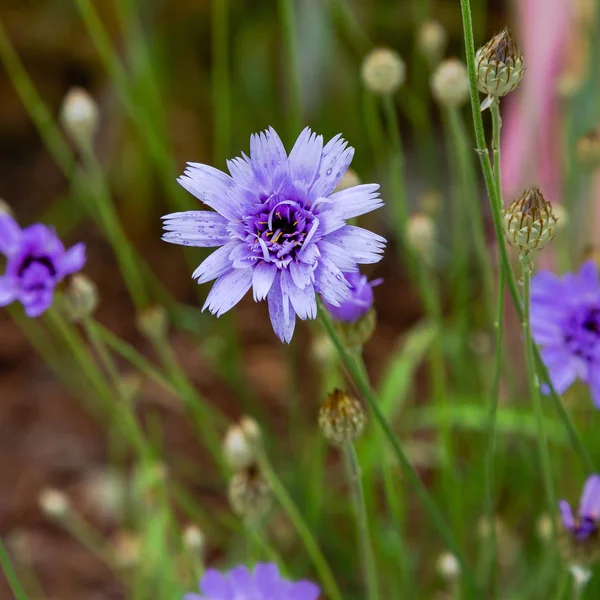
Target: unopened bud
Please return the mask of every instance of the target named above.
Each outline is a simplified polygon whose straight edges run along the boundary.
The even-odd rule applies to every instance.
[[[226,462],[235,471],[246,469],[254,464],[256,460],[256,450],[261,438],[261,432],[258,423],[250,417],[246,416],[241,419],[239,423],[232,426],[228,429],[223,442],[223,450]]]
[[[361,71],[363,81],[368,90],[376,94],[384,95],[393,94],[404,83],[406,70],[404,62],[400,55],[395,51],[389,48],[377,48],[370,52],[365,58],[363,62]]]
[[[448,41],[448,33],[441,23],[432,19],[422,23],[419,29],[417,39],[418,46],[420,51],[432,65],[437,64],[444,54]]]
[[[509,30],[505,29],[493,37],[490,41],[477,51],[475,59],[477,71],[477,86],[480,91],[488,95],[488,99],[482,104],[482,109],[487,108],[494,98],[503,96],[514,90],[522,79],[524,72],[523,56]]]
[[[116,566],[121,569],[128,569],[137,566],[139,562],[141,553],[141,543],[139,538],[135,533],[127,531],[118,531],[112,541],[111,550]]]
[[[2,199],[0,199],[0,215],[6,214],[13,217],[13,213],[11,208],[9,204]]]
[[[467,69],[463,62],[455,58],[450,58],[441,62],[432,74],[430,81],[433,95],[437,102],[444,106],[450,107],[454,107],[463,105],[469,97],[470,90],[469,85],[469,79]]]
[[[140,333],[150,340],[155,341],[159,341],[163,340],[167,337],[168,329],[168,320],[165,308],[159,305],[155,305],[144,310],[137,315],[137,326]]]
[[[428,214],[418,213],[409,217],[406,234],[408,245],[422,258],[427,261],[432,260],[437,238],[437,228],[435,222]]]
[[[321,431],[327,440],[334,445],[342,445],[355,440],[361,436],[364,430],[366,422],[366,413],[360,402],[352,396],[336,388],[326,399],[320,408],[318,420]]]
[[[232,509],[235,514],[242,518],[251,520],[258,519],[264,515],[271,506],[272,496],[271,488],[258,468],[254,466],[234,474],[230,481],[229,488],[229,501]]]
[[[61,491],[53,488],[44,488],[41,492],[38,498],[38,503],[42,513],[47,517],[56,520],[62,520],[68,515],[71,509],[70,501],[67,495]]]
[[[199,554],[203,552],[205,545],[205,536],[201,529],[197,525],[189,524],[183,529],[183,542],[185,547],[190,551],[196,554]]]
[[[540,540],[545,543],[551,541],[553,534],[553,525],[551,517],[547,514],[542,514],[538,519],[536,526],[537,533]]]
[[[341,180],[333,192],[338,192],[361,184],[361,180],[357,174],[353,169],[349,168],[344,174]]]
[[[597,168],[600,164],[600,128],[596,128],[588,132],[577,141],[576,150],[577,157],[582,167],[589,169]]]
[[[67,319],[73,322],[79,322],[93,315],[98,305],[98,289],[94,282],[84,274],[77,273],[69,278],[62,299],[63,311]]]
[[[82,146],[90,146],[97,131],[99,119],[98,109],[94,100],[87,91],[79,87],[72,87],[63,100],[60,117],[64,129],[77,145]]]
[[[505,236],[509,244],[518,249],[522,253],[527,253],[536,250],[540,250],[554,237],[557,220],[553,213],[551,204],[545,200],[539,188],[535,186],[523,193],[521,197],[504,210],[503,221]]]
[[[439,555],[437,562],[437,571],[442,578],[448,581],[455,581],[459,576],[461,571],[460,564],[455,555],[447,551]]]

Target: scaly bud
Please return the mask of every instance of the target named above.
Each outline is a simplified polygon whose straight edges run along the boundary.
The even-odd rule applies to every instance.
[[[271,489],[268,483],[262,474],[255,465],[249,468],[234,474],[230,481],[228,494],[231,507],[234,513],[243,518],[252,520],[260,518],[267,512],[271,505],[272,495]]]
[[[92,143],[98,127],[99,116],[97,107],[95,102],[87,91],[79,87],[73,87],[68,92],[63,101],[60,115],[60,119],[66,132],[78,146],[82,146],[89,147]]]
[[[362,65],[361,72],[363,81],[367,89],[376,94],[384,95],[393,94],[404,83],[406,70],[404,62],[400,55],[395,51],[389,48],[377,48],[370,52],[365,58]]]
[[[239,423],[230,427],[226,433],[223,443],[223,450],[226,462],[235,471],[243,470],[248,468],[254,464],[256,460],[256,449],[261,439],[261,432],[258,423],[250,417],[246,416],[241,419]]]
[[[441,62],[432,75],[430,82],[434,98],[443,106],[451,107],[460,106],[466,102],[469,97],[469,79],[466,66],[459,60],[455,58],[450,58]]]
[[[430,64],[434,65],[438,63],[444,54],[448,41],[448,33],[441,23],[433,19],[422,22],[417,35],[417,41],[418,47],[422,54],[426,57]]]
[[[62,308],[66,318],[73,322],[79,322],[93,315],[98,305],[98,291],[97,287],[91,279],[82,273],[77,273],[70,277],[62,297]]]
[[[477,84],[480,91],[488,95],[482,106],[482,110],[490,106],[494,98],[503,96],[511,92],[517,87],[523,76],[524,70],[523,56],[508,29],[506,28],[477,51],[475,59],[477,70]]]
[[[322,433],[329,442],[335,445],[343,445],[348,442],[352,442],[362,435],[366,422],[366,414],[361,404],[357,399],[336,388],[327,398],[320,408],[318,420]]]
[[[504,210],[503,225],[505,236],[509,244],[521,251],[521,253],[527,253],[534,250],[540,250],[554,237],[557,220],[553,213],[551,204],[545,200],[538,186],[534,186],[525,192],[521,197]]]
[[[600,128],[593,129],[579,139],[576,146],[576,152],[578,160],[583,167],[589,169],[594,169],[600,166]]]

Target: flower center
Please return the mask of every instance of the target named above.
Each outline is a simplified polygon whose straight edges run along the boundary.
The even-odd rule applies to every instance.
[[[50,259],[44,256],[36,256],[28,255],[23,261],[21,265],[18,270],[18,275],[19,277],[23,276],[28,269],[34,264],[38,264],[46,268],[46,269],[52,277],[56,275],[56,270],[53,264]]]
[[[593,360],[597,346],[600,342],[600,308],[587,306],[577,309],[570,317],[566,325],[565,343],[572,353],[588,361]]]
[[[598,520],[592,517],[585,515],[576,520],[573,532],[576,538],[580,541],[584,541],[596,536],[598,533]]]

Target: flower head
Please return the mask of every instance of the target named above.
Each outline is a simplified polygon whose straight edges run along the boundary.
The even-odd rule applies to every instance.
[[[569,562],[583,566],[588,564],[598,557],[600,549],[598,545],[600,525],[600,475],[594,474],[586,480],[579,504],[577,516],[574,516],[570,504],[564,500],[559,501],[559,506],[563,527],[569,535],[567,540],[563,540],[563,549]]]
[[[317,600],[320,590],[318,586],[308,581],[291,582],[282,578],[276,565],[272,563],[258,563],[251,572],[246,566],[238,566],[225,574],[213,569],[207,569],[199,583],[201,594],[187,594],[184,600]]]
[[[371,308],[374,301],[374,296],[372,288],[380,284],[383,279],[379,279],[369,282],[366,276],[357,271],[343,274],[349,285],[349,293],[346,299],[337,306],[325,302],[328,311],[335,320],[347,323],[353,323],[364,317]]]
[[[542,271],[535,275],[532,281],[531,312],[532,335],[535,342],[541,346],[541,357],[548,370],[553,385],[559,393],[564,393],[578,377],[589,385],[595,405],[600,409],[600,282],[598,268],[594,261],[587,261],[577,274],[568,274],[561,278],[550,272]]]
[[[204,306],[218,316],[233,308],[252,286],[255,301],[267,300],[273,329],[282,341],[291,342],[297,314],[302,320],[316,318],[316,293],[336,307],[348,296],[350,286],[341,272],[357,271],[357,264],[375,263],[380,260],[385,242],[383,238],[367,230],[346,224],[346,220],[369,212],[382,206],[377,184],[363,184],[332,193],[349,167],[354,152],[339,135],[324,145],[322,137],[305,128],[288,156],[276,132],[272,129],[250,137],[250,155],[228,161],[229,175],[203,164],[190,163],[179,183],[217,212],[192,211],[164,216],[165,241],[184,245],[219,248],[200,265],[193,275],[200,284],[216,279]]]
[[[85,245],[80,243],[67,250],[53,230],[41,224],[35,224],[22,230],[9,214],[0,214],[0,251],[7,259],[5,274],[0,277],[0,306],[5,306],[15,301],[21,302],[25,309],[26,314],[30,317],[37,317],[51,306],[56,285],[67,276],[80,270],[85,263]]]

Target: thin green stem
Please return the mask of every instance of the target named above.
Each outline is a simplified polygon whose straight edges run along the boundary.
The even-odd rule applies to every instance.
[[[270,464],[264,452],[259,452],[258,461],[262,472],[269,483],[276,497],[290,519],[311,558],[323,586],[325,594],[332,600],[342,600],[342,595],[332,571],[316,540],[302,515],[293,500]]]
[[[289,100],[288,137],[290,141],[298,134],[301,128],[302,110],[301,83],[298,42],[296,25],[297,21],[294,8],[294,0],[278,0],[279,12],[281,21],[283,41],[285,46],[287,65],[288,86],[290,99]]]
[[[538,450],[548,507],[548,512],[554,525],[557,505],[552,473],[547,437],[545,429],[543,407],[540,389],[540,385],[533,353],[534,344],[531,333],[530,305],[531,287],[531,274],[533,267],[528,255],[524,254],[521,258],[523,286],[523,299],[525,308],[523,322],[523,330],[529,391],[534,405],[537,427],[537,434]]]
[[[5,576],[12,591],[15,597],[15,600],[27,600],[26,594],[18,578],[3,542],[0,537],[0,563]]]
[[[229,72],[228,14],[229,0],[212,0],[211,4],[212,34],[212,59],[213,63],[212,76],[213,107],[214,119],[214,159],[219,162],[224,161],[229,155],[229,147],[231,135],[231,106]]]
[[[461,571],[466,585],[471,593],[477,595],[477,585],[472,572],[451,530],[447,524],[443,515],[432,498],[402,449],[391,427],[381,410],[368,380],[364,375],[364,370],[360,367],[341,341],[324,307],[321,305],[319,309],[319,316],[322,324],[338,351],[347,369],[360,392],[366,400],[385,436],[390,444],[397,459],[403,468],[410,483],[414,488],[421,502],[428,513],[434,525],[440,534],[449,550],[454,553],[461,565]]]
[[[363,571],[366,578],[367,590],[367,598],[370,600],[379,600],[380,596],[377,569],[371,538],[361,470],[358,457],[353,442],[347,442],[344,449],[348,470],[349,481],[354,497],[359,538],[359,545],[363,566]]]

